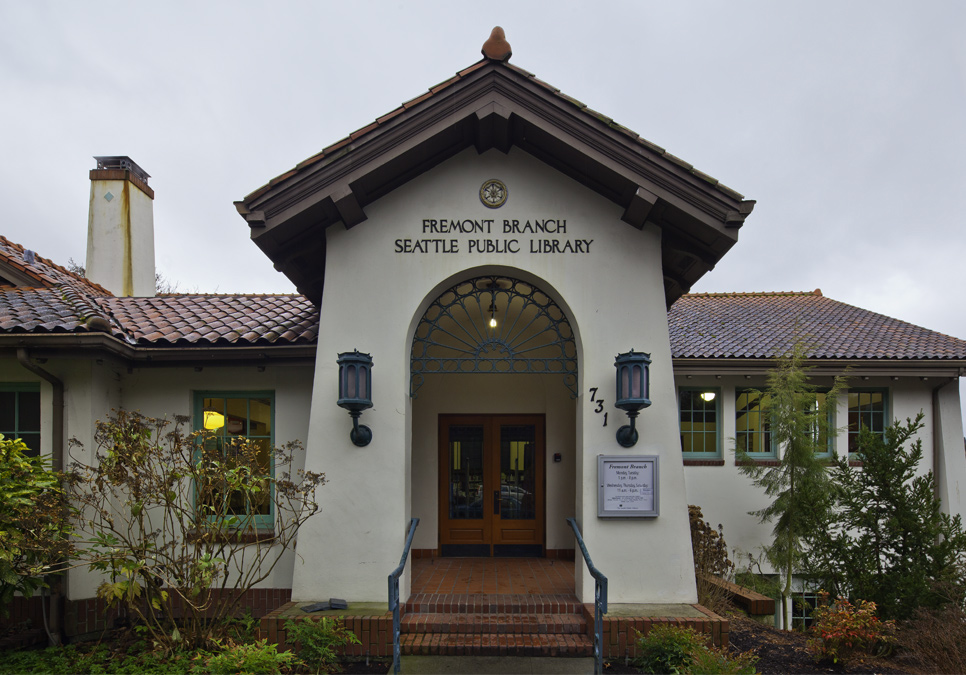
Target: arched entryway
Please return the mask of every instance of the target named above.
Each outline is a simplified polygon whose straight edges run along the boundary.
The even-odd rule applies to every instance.
[[[435,555],[488,556],[542,556],[572,547],[561,526],[574,509],[575,405],[578,357],[574,332],[564,311],[552,297],[536,285],[507,275],[474,276],[445,289],[429,306],[416,325],[410,358],[411,392],[414,414],[413,513],[432,511],[436,518],[434,550]]]

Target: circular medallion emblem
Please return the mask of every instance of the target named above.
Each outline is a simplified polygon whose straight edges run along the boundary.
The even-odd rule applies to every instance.
[[[503,205],[506,201],[508,194],[507,188],[501,181],[494,179],[490,179],[483,183],[480,189],[480,198],[482,203],[489,208],[497,208]]]

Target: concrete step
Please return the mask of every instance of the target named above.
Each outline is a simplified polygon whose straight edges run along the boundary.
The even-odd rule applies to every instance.
[[[581,614],[511,613],[414,613],[405,615],[401,621],[401,632],[406,633],[449,633],[472,634],[488,633],[507,634],[583,634],[587,632],[587,622]]]
[[[485,633],[474,634],[458,633],[406,633],[401,636],[401,650],[403,655],[478,656],[533,656],[556,657],[584,657],[592,655],[592,641],[588,636],[577,634],[531,634]]]

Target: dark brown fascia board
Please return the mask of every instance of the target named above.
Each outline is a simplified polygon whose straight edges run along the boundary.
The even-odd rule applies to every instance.
[[[624,134],[593,118],[512,70],[497,66],[482,69],[397,116],[393,120],[335,152],[332,159],[307,168],[284,180],[243,205],[249,212],[265,212],[265,228],[252,230],[253,238],[259,238],[272,228],[335,194],[345,196],[360,177],[438,134],[441,128],[458,124],[481,110],[491,111],[494,103],[502,110],[498,114],[518,116],[565,142],[577,146],[588,159],[619,173],[642,188],[695,217],[727,238],[734,239],[736,235],[726,223],[730,213],[750,210],[752,203],[731,198],[666,158],[650,151]],[[357,195],[360,207],[364,209],[366,202]]]
[[[878,377],[914,377],[957,378],[966,375],[966,359],[809,359],[810,374],[815,376]],[[672,366],[675,377],[686,375],[703,376],[726,375],[766,375],[773,370],[776,364],[776,359],[730,358],[672,358]]]
[[[52,334],[0,334],[0,353],[14,354],[17,348],[27,347],[34,358],[89,358],[94,353],[103,353],[120,359],[130,365],[144,366],[149,365],[172,366],[180,363],[198,365],[233,364],[243,361],[254,365],[274,363],[314,363],[318,345],[312,343],[301,345],[278,345],[159,347],[134,346],[104,334],[87,334],[56,333]]]

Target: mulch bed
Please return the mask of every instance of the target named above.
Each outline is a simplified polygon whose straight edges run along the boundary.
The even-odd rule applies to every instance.
[[[921,669],[909,658],[901,655],[891,658],[867,658],[846,664],[816,663],[806,648],[807,635],[797,631],[788,632],[758,623],[742,616],[731,615],[730,620],[730,648],[736,653],[754,650],[760,658],[755,667],[763,675],[784,675],[833,673],[840,674],[925,675],[931,671]],[[604,672],[615,675],[640,673],[637,669],[620,660],[607,663]]]

